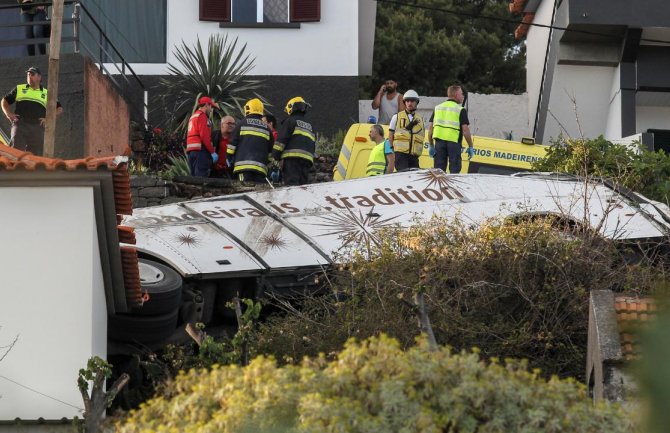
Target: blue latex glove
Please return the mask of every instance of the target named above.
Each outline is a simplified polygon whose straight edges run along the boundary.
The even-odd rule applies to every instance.
[[[217,153],[215,152],[213,152],[212,154],[211,152],[211,156],[214,164],[216,164],[217,163],[219,158]]]
[[[468,147],[466,150],[466,152],[468,156],[468,160],[471,160],[474,155],[475,155],[475,151],[473,147]]]
[[[279,170],[273,170],[270,174],[271,181],[275,183],[277,183],[279,182],[280,174]]]
[[[432,158],[434,158],[436,154],[436,151],[434,145],[431,145],[430,143],[426,143],[423,145],[427,146],[429,155]]]

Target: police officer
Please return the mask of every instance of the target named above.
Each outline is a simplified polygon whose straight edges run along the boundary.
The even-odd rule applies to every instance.
[[[255,98],[248,101],[244,107],[245,117],[236,125],[227,149],[229,165],[233,167],[233,173],[242,181],[265,183],[268,172],[269,158],[274,141],[271,130],[263,121],[264,106],[260,99]]]
[[[384,138],[384,130],[382,126],[378,124],[370,126],[369,138],[376,144],[371,151],[368,159],[368,163],[366,173],[367,176],[375,176],[393,172],[395,167],[395,156],[391,146],[389,140]]]
[[[465,138],[468,144],[467,153],[470,160],[474,154],[474,148],[466,109],[462,106],[464,95],[461,86],[453,85],[447,89],[448,100],[436,106],[430,121],[430,130],[428,138],[429,142],[434,145],[434,167],[446,171],[447,161],[449,165],[449,172],[453,174],[461,172],[462,156],[462,139]]]
[[[416,91],[412,90],[408,90],[403,96],[403,100],[406,108],[392,117],[389,127],[389,140],[394,150],[395,156],[395,167],[399,171],[409,168],[419,168],[419,157],[423,151],[423,145],[425,133],[424,123],[422,118],[416,110],[419,102],[419,97]]]
[[[311,123],[305,120],[306,109],[310,106],[302,97],[298,96],[289,100],[284,110],[289,116],[283,123],[276,142],[273,148],[273,156],[275,160],[281,161],[283,178],[285,185],[302,185],[308,183],[308,177],[309,171],[313,164],[315,151],[315,135]]]
[[[12,124],[10,145],[20,150],[30,152],[36,155],[43,155],[44,129],[46,122],[46,110],[48,98],[48,90],[41,85],[42,76],[39,68],[32,66],[26,72],[27,84],[19,84],[3,97],[1,104],[3,113]],[[60,115],[64,110],[58,101],[56,115]],[[14,112],[9,108],[12,103],[16,103]]]
[[[192,176],[205,177],[209,176],[210,167],[218,161],[218,156],[212,143],[212,135],[211,131],[212,123],[209,117],[213,109],[219,107],[209,96],[202,96],[198,101],[198,108],[193,114],[189,120],[187,135],[186,149],[190,170]]]

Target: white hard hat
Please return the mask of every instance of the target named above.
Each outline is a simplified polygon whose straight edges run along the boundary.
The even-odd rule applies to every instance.
[[[419,101],[419,96],[416,91],[410,89],[405,92],[403,96],[403,101],[408,100],[416,100],[417,104]]]

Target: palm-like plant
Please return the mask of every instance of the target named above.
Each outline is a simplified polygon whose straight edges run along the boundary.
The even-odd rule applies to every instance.
[[[177,64],[168,63],[169,75],[160,79],[160,87],[165,90],[160,96],[161,101],[160,110],[173,106],[169,119],[179,131],[185,129],[190,115],[196,108],[198,98],[202,95],[208,95],[218,103],[220,108],[216,114],[219,118],[223,114],[239,114],[244,99],[252,94],[258,96],[255,91],[261,86],[261,81],[249,79],[244,76],[253,68],[254,59],[245,53],[246,43],[238,50],[238,38],[229,41],[228,36],[214,35],[209,38],[206,52],[198,38],[194,49],[184,42],[174,50],[174,54],[177,60]]]

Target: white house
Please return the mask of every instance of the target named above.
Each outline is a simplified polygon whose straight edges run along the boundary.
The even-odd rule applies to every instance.
[[[265,87],[258,92],[272,104],[271,111],[280,118],[286,102],[294,96],[302,96],[313,105],[311,118],[317,130],[329,134],[339,129],[343,129],[358,118],[358,76],[371,74],[376,10],[376,0],[211,0],[120,0],[113,2],[101,0],[85,0],[81,3],[98,22],[112,42],[122,53],[133,69],[149,87],[157,84],[158,78],[167,74],[167,63],[177,63],[173,50],[183,42],[193,47],[198,38],[204,43],[212,35],[227,35],[231,39],[238,38],[240,46],[246,44],[246,52],[255,59],[251,77],[264,81]],[[92,27],[86,20],[86,14],[82,14],[82,27]],[[82,31],[84,42],[88,36]]]
[[[510,11],[523,14],[523,20],[517,31],[517,37],[527,37],[527,89],[529,96],[528,118],[538,142],[547,143],[561,133],[570,136],[596,137],[602,134],[608,139],[615,140],[641,133],[653,133],[656,148],[669,149],[670,142],[670,76],[667,72],[670,65],[670,4],[665,0],[648,0],[641,2],[617,0],[514,0],[510,4]]]

